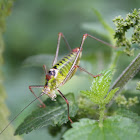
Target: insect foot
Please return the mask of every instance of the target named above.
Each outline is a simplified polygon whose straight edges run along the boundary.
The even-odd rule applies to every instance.
[[[40,104],[39,107],[41,108],[45,108],[47,106],[44,104]]]
[[[99,75],[94,75],[94,78],[104,75],[102,74],[97,74]]]
[[[63,37],[64,36],[62,32],[60,32],[57,34]]]

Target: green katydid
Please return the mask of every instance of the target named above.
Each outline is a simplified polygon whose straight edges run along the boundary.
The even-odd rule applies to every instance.
[[[104,44],[113,48],[117,48],[113,46],[112,45],[97,38],[88,34],[84,34],[82,40],[80,47],[73,49],[71,49],[71,48],[63,34],[63,33],[60,32],[58,35],[58,41],[57,46],[56,53],[52,66],[52,67],[48,72],[45,65],[43,65],[43,67],[45,71],[46,78],[45,85],[35,85],[29,86],[30,91],[31,91],[36,98],[31,102],[16,115],[9,123],[1,132],[0,134],[2,134],[2,133],[24,110],[36,100],[38,99],[41,104],[41,107],[45,107],[45,105],[41,99],[40,98],[41,96],[45,94],[49,96],[52,100],[55,100],[56,97],[55,90],[58,91],[58,92],[65,101],[67,103],[68,113],[68,118],[71,123],[72,123],[72,121],[69,114],[69,102],[59,89],[59,87],[63,85],[69,80],[70,80],[77,70],[78,69],[85,72],[95,78],[99,76],[100,76],[100,74],[96,75],[94,75],[90,73],[83,68],[79,66],[81,55],[82,57],[82,50],[84,42],[87,37],[89,37],[98,41]],[[70,51],[70,53],[58,62],[57,61],[59,51],[60,43],[61,38],[63,38],[66,44]],[[42,89],[42,93],[41,95],[37,97],[33,90],[33,88],[44,88]]]

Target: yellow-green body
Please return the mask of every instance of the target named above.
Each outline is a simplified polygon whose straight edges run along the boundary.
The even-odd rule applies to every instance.
[[[55,71],[55,75],[51,75],[51,79],[47,81],[47,78],[46,81],[47,86],[51,89],[49,90],[54,90],[63,82],[71,68],[76,58],[77,54],[77,52],[71,52],[71,53],[62,59],[57,63],[54,65],[52,69],[49,70],[52,71],[54,70]],[[67,80],[67,81],[74,75],[77,70],[76,66],[74,70],[71,74]],[[82,52],[81,54],[80,52],[80,54],[75,64],[75,65],[79,65]]]

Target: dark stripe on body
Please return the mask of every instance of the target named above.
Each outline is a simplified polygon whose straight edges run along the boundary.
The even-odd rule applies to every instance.
[[[68,73],[74,61],[76,56],[75,57],[74,53],[71,53],[65,57],[57,63],[57,64],[53,66],[54,69],[58,69],[60,74],[63,76],[66,76]]]

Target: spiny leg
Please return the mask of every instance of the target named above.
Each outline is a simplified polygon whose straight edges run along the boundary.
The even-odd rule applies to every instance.
[[[63,38],[65,43],[66,43],[66,45],[70,51],[71,53],[71,48],[68,42],[64,36],[63,33],[59,32],[61,33],[58,33],[58,37],[57,48],[56,53],[52,66],[54,66],[56,64],[58,56],[60,45],[61,36]]]
[[[29,86],[29,88],[31,92],[32,94],[33,92],[33,94],[38,100],[42,105],[42,106],[40,104],[40,107],[45,107],[47,106],[41,101],[43,100],[39,99],[33,91],[32,88],[43,88],[45,86],[41,85],[34,85],[36,86],[32,85],[34,86]]]
[[[64,99],[67,104],[68,112],[68,118],[71,123],[73,123],[73,122],[70,117],[69,114],[69,103],[65,96],[63,95],[61,91],[57,88],[57,90],[60,94],[63,99]]]
[[[78,69],[84,72],[85,72],[90,75],[94,78],[101,76],[103,74],[94,75],[89,72],[83,68],[79,66],[75,65],[74,67],[76,68],[80,68]]]

